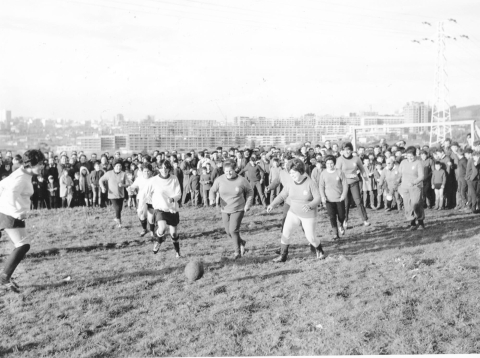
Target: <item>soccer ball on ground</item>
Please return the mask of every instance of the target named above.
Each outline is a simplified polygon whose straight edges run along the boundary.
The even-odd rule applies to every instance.
[[[190,282],[194,282],[202,277],[204,273],[204,268],[203,263],[204,262],[195,260],[190,262],[186,265],[184,273],[187,278]]]

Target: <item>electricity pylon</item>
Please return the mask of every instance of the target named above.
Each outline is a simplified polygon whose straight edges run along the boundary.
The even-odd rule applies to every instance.
[[[436,64],[434,84],[434,94],[431,118],[430,145],[437,143],[442,143],[447,138],[451,137],[451,120],[450,107],[447,100],[448,93],[447,82],[445,47],[445,40],[444,25],[442,21],[438,22],[436,45],[437,45],[436,58]]]

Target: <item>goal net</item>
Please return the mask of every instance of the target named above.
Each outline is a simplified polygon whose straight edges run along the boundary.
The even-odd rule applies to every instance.
[[[380,124],[357,126],[353,127],[353,144],[355,148],[364,147],[372,147],[385,143],[391,146],[399,142],[404,141],[406,146],[415,145],[426,145],[433,146],[438,145],[438,138],[435,134],[431,136],[431,123],[403,123],[401,124]],[[449,138],[454,142],[458,142],[463,147],[468,144],[472,145],[473,141],[479,138],[480,131],[478,127],[480,123],[470,120],[463,121],[453,121],[445,128],[440,128],[445,131],[444,137]]]

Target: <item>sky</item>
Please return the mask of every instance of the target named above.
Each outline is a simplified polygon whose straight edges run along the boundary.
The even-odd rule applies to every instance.
[[[0,3],[0,108],[11,110],[13,116],[29,116],[45,118],[66,118],[80,121],[108,119],[119,113],[132,120],[140,120],[151,114],[157,119],[193,119],[232,120],[236,116],[291,117],[308,113],[337,115],[371,110],[382,113],[395,113],[410,101],[433,102],[436,44],[429,40],[436,38],[437,21],[444,21],[445,33],[451,37],[446,43],[448,103],[458,106],[480,104],[478,93],[480,78],[480,27],[477,20],[480,9],[480,0],[396,0],[242,0],[5,0]]]

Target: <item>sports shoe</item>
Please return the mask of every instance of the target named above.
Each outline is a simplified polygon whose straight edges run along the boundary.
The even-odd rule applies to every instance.
[[[340,226],[338,226],[339,233],[343,236],[344,234],[345,236],[345,230],[342,226],[341,224]]]
[[[418,229],[418,226],[416,225],[410,225],[408,229],[410,231],[414,231]]]
[[[232,258],[234,259],[232,260],[236,260],[240,258],[241,258],[241,254],[237,252],[235,253],[234,253]]]
[[[140,237],[144,237],[148,232],[147,230],[144,230],[140,232]]]
[[[244,256],[246,251],[245,248],[246,242],[245,240],[241,240],[240,247],[240,253],[242,257]]]
[[[288,259],[283,255],[281,255],[276,258],[272,260],[272,261],[276,263],[280,262],[284,262]]]
[[[176,252],[176,256],[174,257],[178,258],[181,258],[182,257],[180,253]]]
[[[154,243],[153,249],[153,253],[156,254],[157,254],[160,249],[161,243],[157,241],[157,242]]]
[[[345,220],[343,224],[344,231],[345,230],[349,229],[348,228],[348,224],[346,220]]]
[[[322,260],[325,259],[325,255],[323,251],[322,250],[318,250],[317,248],[316,253],[317,259],[318,259]]]
[[[371,225],[368,221],[364,221],[364,226],[370,226]]]
[[[1,286],[3,290],[7,291],[11,291],[15,293],[20,293],[20,291],[18,285],[17,285],[11,281],[10,282],[4,283],[0,285]]]
[[[419,224],[418,226],[418,230],[425,230],[425,225],[423,224]]]
[[[18,284],[12,279],[10,279],[10,283],[16,288],[19,289],[20,288]]]

